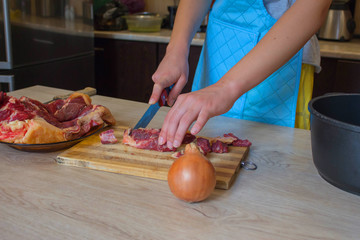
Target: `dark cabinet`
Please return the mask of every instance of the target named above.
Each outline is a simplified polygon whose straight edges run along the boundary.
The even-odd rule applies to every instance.
[[[103,39],[95,39],[95,72],[96,86],[98,93],[102,95],[137,101],[148,102],[152,89],[153,83],[151,79],[152,74],[156,71],[157,63],[156,59],[157,53],[157,45],[154,43],[144,42]]]
[[[337,92],[340,93],[360,93],[360,61],[352,60],[348,60],[332,58],[327,58],[323,57],[321,61],[322,70],[319,74],[315,74],[314,86],[313,97],[321,96],[327,93]]]
[[[88,86],[93,87],[95,86],[94,69],[94,54],[89,54],[91,55],[82,56],[39,64],[32,65],[14,69],[1,71],[0,75],[13,76],[14,82],[14,89],[19,89],[36,85],[43,85],[51,87],[61,88],[71,90],[78,90]],[[4,87],[5,91],[9,89]]]
[[[95,38],[95,72],[96,86],[98,93],[102,95],[143,102],[148,102],[152,92],[153,82],[151,77],[156,70],[158,65],[165,54],[167,44],[150,42],[118,40],[101,38]],[[192,46],[190,50],[189,59],[189,80],[183,92],[187,92],[191,90],[191,86],[196,66],[201,50],[201,46]]]

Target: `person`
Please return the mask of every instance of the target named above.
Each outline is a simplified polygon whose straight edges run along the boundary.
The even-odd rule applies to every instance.
[[[159,144],[166,144],[170,148],[180,146],[181,142],[191,125],[190,132],[195,135],[201,130],[210,118],[219,115],[244,119],[291,127],[296,127],[295,122],[300,122],[300,127],[304,128],[304,122],[301,116],[296,119],[296,109],[301,113],[307,110],[307,104],[311,97],[314,71],[320,69],[319,49],[315,34],[322,25],[332,0],[254,0],[250,1],[242,0],[217,0],[213,2],[209,0],[182,0],[179,4],[171,37],[166,49],[166,53],[152,77],[154,84],[152,94],[149,100],[149,105],[156,102],[164,88],[173,85],[168,97],[168,103],[171,107],[165,118],[159,138]],[[188,79],[188,55],[191,42],[204,17],[211,7],[205,40],[190,93],[180,94]]]

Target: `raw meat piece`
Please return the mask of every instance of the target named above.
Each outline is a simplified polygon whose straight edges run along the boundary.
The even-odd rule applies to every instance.
[[[248,140],[246,139],[244,140],[240,139],[233,134],[231,133],[227,133],[229,134],[224,134],[224,137],[231,137],[236,139],[231,143],[231,145],[241,147],[249,147],[253,144]]]
[[[48,143],[71,140],[78,138],[89,132],[92,128],[106,123],[112,126],[116,121],[109,110],[105,107],[98,105],[92,105],[90,97],[85,94],[75,93],[65,100],[58,100],[49,104],[44,104],[31,98],[23,97],[18,99],[0,91],[0,141],[15,143],[37,144],[42,143]]]
[[[192,135],[192,134],[187,132],[184,137],[183,142],[182,140],[182,144],[188,144],[192,142],[196,139],[196,136]]]
[[[112,129],[105,131],[101,133],[100,133],[99,137],[100,135],[101,143],[104,144],[113,144],[118,142],[118,141],[115,136],[114,134],[114,130]]]
[[[211,145],[214,142],[219,141],[228,145],[231,145],[236,139],[237,141],[237,138],[230,136],[225,136],[225,135],[222,137],[211,138],[210,141]]]
[[[211,152],[211,148],[210,141],[208,139],[200,137],[199,136],[196,140],[196,143],[200,150],[205,156],[206,154]]]
[[[225,153],[229,152],[228,147],[228,145],[227,144],[222,142],[218,140],[214,142],[213,142],[211,146],[211,148],[212,152],[219,153]]]
[[[239,146],[249,147],[252,143],[247,140],[242,140],[237,137],[231,133],[226,134],[222,137],[210,138],[197,137],[187,132],[182,143],[183,144],[187,144],[193,142],[196,137],[196,143],[203,155],[205,155],[211,152],[218,153],[225,153],[229,152],[228,145]],[[158,145],[158,139],[161,129],[145,129],[147,128],[134,129],[128,128],[130,129],[125,130],[122,143],[136,148],[152,150],[164,152],[172,151],[176,151],[176,148],[169,149],[166,145]],[[173,154],[172,155],[173,158],[177,158],[183,154],[181,151]]]
[[[56,100],[55,100],[45,105],[47,110],[48,110],[49,113],[54,114],[57,110],[61,109],[61,107],[65,104],[65,100],[63,99],[58,99]]]
[[[165,152],[176,151],[176,148],[169,149],[166,145],[159,145],[158,143],[158,139],[160,131],[160,129],[144,129],[146,128],[132,129],[130,128],[125,130],[123,137],[123,143],[130,146],[141,149],[155,150],[156,151]]]
[[[171,157],[176,159],[182,156],[183,154],[184,156],[184,150],[181,150],[181,151],[173,153],[171,156],[173,156]]]

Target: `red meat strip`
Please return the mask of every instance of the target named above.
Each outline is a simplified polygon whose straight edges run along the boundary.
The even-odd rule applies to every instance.
[[[211,146],[209,140],[205,138],[199,137],[198,137],[196,141],[197,145],[202,153],[205,155],[206,155],[206,154],[211,152]]]
[[[160,132],[160,129],[144,129],[146,128],[133,129],[129,129],[125,130],[123,138],[123,143],[130,146],[141,149],[156,150],[154,151],[167,152],[176,151],[176,148],[169,149],[166,145],[160,145],[158,144],[158,140]]]
[[[190,133],[186,133],[182,142],[182,144],[188,144],[192,142],[196,139],[196,136],[195,136]]]
[[[31,119],[35,117],[35,114],[30,110],[26,109],[24,105],[16,98],[7,96],[6,93],[2,93],[2,99],[0,107],[0,122],[4,121],[11,122],[17,120],[22,121],[27,119]]]
[[[231,143],[233,144],[230,145],[241,147],[250,147],[252,144],[249,140],[245,139],[245,140],[240,139],[233,134],[231,133],[227,133],[229,134],[224,134],[224,137],[232,137],[237,139]]]
[[[34,117],[36,115],[42,118],[49,123],[55,126],[60,128],[61,127],[61,123],[59,122],[57,118],[56,118],[50,113],[48,111],[45,104],[43,104],[40,102],[36,100],[26,97],[21,97],[20,100],[21,104],[25,107],[26,111],[33,113]]]
[[[114,134],[114,130],[112,129],[105,131],[99,134],[100,138],[102,144],[113,144],[118,142],[118,141]]]
[[[222,142],[218,140],[216,140],[216,141],[212,143],[211,148],[212,152],[219,153],[225,153],[229,152],[228,147],[228,145],[227,144]]]
[[[54,116],[61,122],[72,120],[76,118],[80,115],[81,111],[88,106],[84,100],[81,96],[68,100],[63,106],[62,106],[57,110],[55,111]]]
[[[46,105],[46,109],[47,109],[49,113],[54,114],[55,114],[55,112],[62,108],[65,104],[65,100],[63,99],[59,99],[55,100],[47,104]]]

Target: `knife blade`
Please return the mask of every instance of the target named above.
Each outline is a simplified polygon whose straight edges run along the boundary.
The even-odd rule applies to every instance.
[[[159,100],[157,103],[150,105],[146,112],[143,115],[137,123],[133,129],[144,128],[146,128],[149,123],[153,118],[161,106],[165,106],[166,104],[166,100],[170,91],[172,87],[173,86],[169,87],[168,87],[163,90]]]

